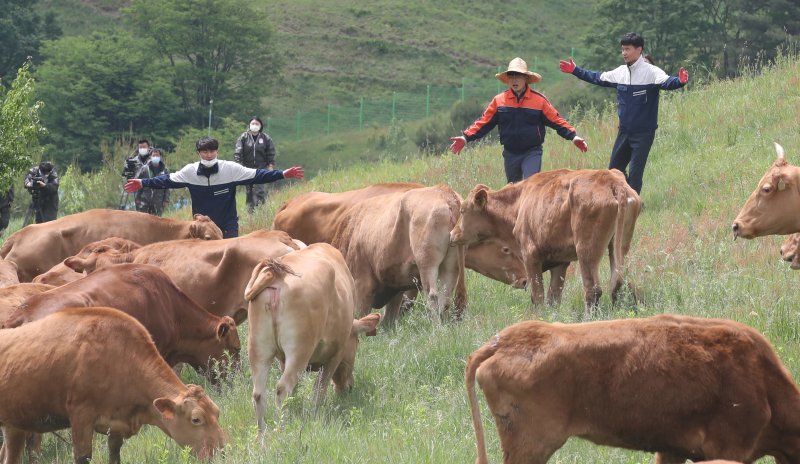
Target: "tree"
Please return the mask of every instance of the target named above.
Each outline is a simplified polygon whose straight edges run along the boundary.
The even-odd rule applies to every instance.
[[[46,132],[39,119],[39,111],[42,106],[41,102],[33,101],[34,87],[34,81],[29,73],[30,61],[26,61],[22,67],[18,70],[16,79],[12,82],[9,91],[0,85],[0,191],[5,191],[12,186],[22,173],[29,169],[41,150],[38,145],[38,137]]]
[[[38,51],[43,40],[57,38],[62,32],[55,23],[55,15],[51,12],[46,14],[43,19],[36,7],[37,0],[0,0],[0,44],[4,44],[0,49],[0,80],[8,83],[14,78],[13,73],[25,62],[28,57],[38,57]]]
[[[110,145],[124,133],[142,134],[159,144],[177,137],[177,129],[187,121],[182,113],[179,98],[172,92],[172,69],[152,54],[153,43],[147,39],[138,38],[124,32],[112,33],[94,33],[88,37],[70,37],[47,43],[43,48],[44,62],[36,72],[39,80],[38,93],[47,104],[42,113],[42,118],[51,130],[45,148],[49,157],[61,162],[79,161],[83,170],[95,169],[102,159],[101,148],[102,143]]]
[[[276,74],[279,60],[270,47],[273,31],[264,15],[253,9],[249,0],[132,0],[125,14],[137,29],[149,34],[157,45],[157,50],[173,67],[177,92],[181,98],[184,111],[192,116],[194,124],[203,126],[209,101],[213,99],[215,109],[230,113],[237,110],[254,114],[254,110],[260,107],[257,96]]]

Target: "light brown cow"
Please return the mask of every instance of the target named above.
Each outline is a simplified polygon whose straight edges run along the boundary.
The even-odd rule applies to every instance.
[[[309,192],[296,196],[283,205],[275,216],[272,226],[273,229],[286,231],[292,237],[303,241],[307,244],[324,242],[331,243],[345,211],[359,201],[388,193],[404,192],[413,189],[426,187],[418,183],[379,183],[356,190],[335,193],[317,192]],[[521,259],[512,247],[497,240],[488,240],[468,246],[465,256],[465,266],[485,276],[519,288],[525,288],[526,282],[525,270]],[[466,290],[461,279],[457,291],[456,300],[466,302]]]
[[[414,289],[420,283],[431,309],[439,318],[449,310],[453,293],[463,266],[463,248],[450,246],[448,234],[458,219],[461,199],[458,194],[444,185],[385,194],[362,200],[346,210],[331,243],[342,252],[356,282],[356,310],[358,315],[364,315],[372,308],[380,308],[407,290]],[[399,316],[397,307],[386,306],[384,319],[393,324]]]
[[[751,194],[735,219],[732,226],[734,238],[741,237],[747,239],[770,235],[784,235],[800,232],[800,205],[800,168],[790,165],[786,160],[783,148],[776,142],[777,159],[759,182],[757,187]]]
[[[122,441],[137,433],[143,424],[156,425],[182,446],[189,446],[198,457],[208,457],[224,445],[224,437],[218,423],[219,409],[198,385],[184,385],[159,355],[146,329],[132,317],[111,308],[82,308],[62,311],[22,327],[0,331],[0,371],[4,373],[4,381],[0,383],[0,414],[2,418],[6,464],[19,464],[27,432],[43,433],[71,427],[75,463],[83,463],[91,461],[93,431],[108,436],[109,462],[119,464]]]
[[[560,299],[566,267],[562,264],[578,260],[584,289],[585,317],[598,304],[602,292],[599,282],[599,263],[608,248],[611,270],[611,298],[615,303],[623,281],[624,259],[629,249],[636,220],[641,208],[639,196],[626,182],[623,174],[616,170],[562,170],[538,173],[521,182],[508,185],[497,191],[492,191],[485,185],[476,185],[462,205],[461,219],[450,235],[454,243],[471,243],[495,236],[504,242],[517,244],[522,255],[531,287],[531,300],[534,305],[542,304],[544,300],[542,272],[550,266],[556,265],[559,273],[551,276],[551,302],[557,303]]]
[[[0,259],[0,288],[3,288],[20,283],[17,272],[17,265],[13,261],[9,261]]]
[[[58,286],[80,279],[88,275],[84,272],[79,273],[65,265],[63,261],[46,272],[35,277],[31,282],[38,283],[43,283],[51,285]],[[88,244],[81,249],[75,256],[84,258],[92,253],[105,250],[116,250],[122,252],[130,252],[142,246],[130,240],[117,237],[110,237],[99,241]]]
[[[796,233],[788,236],[781,246],[780,248],[781,258],[785,261],[790,263],[790,268],[794,270],[800,269],[800,256],[798,256],[798,246],[800,246],[800,233]]]
[[[206,311],[180,290],[162,270],[152,265],[134,264],[122,264],[101,269],[81,279],[28,298],[3,322],[3,328],[14,328],[45,317],[52,313],[72,307],[108,306],[123,311],[140,321],[150,333],[159,352],[170,366],[187,363],[200,372],[208,372],[209,364],[213,361],[226,365],[229,355],[238,358],[241,345],[236,326],[232,318],[215,316]]]
[[[15,311],[18,306],[30,297],[47,291],[55,287],[52,285],[37,283],[21,283],[0,289],[0,324]]]
[[[477,464],[487,464],[484,436],[474,385],[476,377],[495,420],[506,464],[543,464],[573,435],[598,444],[657,453],[656,464],[678,464],[686,460],[725,459],[750,463],[765,455],[773,455],[779,464],[800,463],[800,392],[768,341],[754,329],[734,321],[662,315],[649,318],[572,324],[554,324],[526,320],[503,329],[469,357],[465,378],[477,443]]]
[[[299,247],[285,232],[259,230],[240,237],[212,241],[190,240],[178,240],[150,244],[127,253],[106,249],[96,250],[84,258],[72,257],[65,260],[65,264],[78,272],[91,272],[95,269],[110,265],[129,262],[154,265],[160,268],[174,281],[177,286],[210,313],[220,316],[230,316],[239,324],[245,320],[247,315],[247,303],[243,296],[251,271],[262,259],[281,256]]]
[[[374,334],[381,317],[375,313],[360,319],[354,319],[355,285],[353,278],[340,252],[329,244],[317,243],[275,259],[266,259],[254,268],[244,296],[249,302],[248,312],[249,330],[248,347],[253,379],[253,401],[260,434],[264,433],[265,389],[269,371],[274,359],[278,358],[285,366],[281,377],[277,384],[275,401],[278,412],[284,399],[291,394],[307,366],[320,372],[314,387],[316,405],[321,403],[332,379],[338,392],[348,390],[353,386],[353,367],[360,334]]]
[[[66,216],[46,223],[29,225],[11,235],[0,249],[0,257],[16,263],[20,282],[29,282],[36,276],[48,270],[66,258],[75,255],[84,245],[110,237],[118,237],[133,240],[143,245],[156,242],[187,238],[198,238],[206,240],[222,239],[222,232],[207,216],[195,215],[194,221],[184,221],[157,217],[146,213],[100,209],[95,209]]]

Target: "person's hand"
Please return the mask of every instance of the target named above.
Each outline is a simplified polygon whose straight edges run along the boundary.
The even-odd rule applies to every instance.
[[[587,152],[588,150],[588,145],[584,139],[576,135],[572,141],[575,146],[582,152]]]
[[[689,83],[688,82],[688,71],[686,71],[684,67],[681,67],[679,71],[679,81],[683,84]]]
[[[39,188],[44,188],[46,184],[44,183],[46,182],[41,181],[37,181],[37,184]]]
[[[304,174],[304,169],[301,167],[291,167],[291,168],[284,170],[283,173],[284,178],[296,178],[298,179],[303,178]]]
[[[137,191],[142,188],[142,180],[140,179],[129,179],[123,188],[125,192],[132,193]]]
[[[576,65],[573,60],[571,56],[568,62],[563,60],[560,60],[559,67],[562,72],[571,74],[575,69]]]
[[[449,138],[452,142],[451,146],[449,147],[451,151],[455,154],[459,154],[466,144],[466,139],[463,135],[461,136]]]

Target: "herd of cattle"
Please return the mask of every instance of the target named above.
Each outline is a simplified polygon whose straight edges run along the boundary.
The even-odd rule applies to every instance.
[[[229,239],[204,215],[185,222],[126,211],[93,210],[26,227],[9,237],[0,249],[0,422],[4,439],[0,457],[5,464],[21,462],[23,451],[36,455],[42,433],[71,427],[75,463],[91,460],[93,433],[108,435],[109,463],[119,463],[122,443],[146,424],[154,425],[200,458],[213,455],[227,441],[218,421],[220,410],[199,385],[184,385],[175,372],[183,363],[206,375],[215,364],[223,375],[238,366],[241,346],[237,325],[249,321],[247,347],[252,375],[254,408],[260,435],[264,433],[268,373],[275,358],[283,369],[273,397],[278,411],[307,368],[318,372],[313,403],[320,404],[331,381],[339,392],[351,389],[359,336],[374,335],[379,324],[395,324],[420,290],[433,317],[463,318],[467,302],[464,267],[518,288],[530,287],[532,304],[559,303],[569,263],[578,261],[587,318],[601,301],[600,260],[609,253],[611,301],[616,302],[624,283],[624,265],[642,203],[617,170],[560,170],[541,173],[496,191],[478,184],[465,199],[446,185],[380,184],[341,193],[309,192],[289,200],[275,216],[272,228]],[[474,383],[477,379],[496,422],[506,463],[544,463],[573,435],[606,445],[655,452],[657,464],[712,459],[749,463],[768,454],[781,464],[800,463],[800,392],[768,341],[755,330],[733,321],[665,315],[650,318],[567,324],[524,321],[503,329],[468,358],[466,382],[480,464],[488,462]],[[800,232],[800,169],[789,165],[777,144],[778,157],[733,223],[733,234],[744,238]],[[797,269],[799,234],[781,246],[781,255]],[[550,270],[549,290],[545,296],[543,273]]]

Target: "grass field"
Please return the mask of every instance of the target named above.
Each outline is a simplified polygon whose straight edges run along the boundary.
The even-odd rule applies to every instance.
[[[645,294],[640,306],[612,308],[606,294],[594,319],[641,317],[662,313],[729,318],[751,325],[766,335],[794,376],[800,375],[800,308],[797,304],[800,276],[779,260],[778,248],[784,237],[733,241],[730,226],[736,213],[774,159],[773,140],[785,146],[790,163],[799,164],[800,64],[796,59],[784,59],[761,74],[690,91],[663,92],[660,125],[645,176],[643,195],[645,209],[640,216],[627,266],[627,275]],[[361,343],[356,363],[354,391],[344,396],[331,393],[317,413],[311,410],[311,378],[305,377],[288,403],[283,430],[270,432],[264,446],[258,444],[252,409],[249,365],[226,387],[209,392],[222,409],[221,422],[232,438],[224,456],[213,461],[223,463],[467,463],[475,460],[474,438],[463,381],[465,358],[501,328],[524,319],[570,322],[582,319],[582,290],[573,265],[569,273],[561,306],[530,309],[529,295],[470,272],[467,277],[471,301],[463,322],[433,323],[419,306],[392,331],[383,330]],[[308,190],[344,191],[383,181],[416,181],[428,184],[448,183],[464,196],[477,182],[500,188],[504,179],[499,145],[470,147],[459,155],[365,165],[328,172],[273,193],[267,209],[241,219],[242,232],[269,226],[279,204],[295,195]],[[577,125],[591,147],[585,155],[551,131],[545,146],[544,168],[605,168],[616,132],[616,117],[612,113],[591,115]],[[122,446],[125,462],[167,463],[195,461],[159,431],[149,426]],[[553,463],[652,463],[653,455],[600,447],[574,438],[553,457]],[[479,393],[491,463],[503,460],[496,431],[483,398]],[[71,447],[50,435],[45,442],[46,462],[71,463]],[[105,439],[96,435],[94,462],[106,462]],[[203,383],[193,372],[183,371],[184,381]],[[275,427],[274,410],[267,409],[268,427]],[[271,387],[277,378],[277,368],[270,377]],[[240,329],[246,339],[247,324]]]

